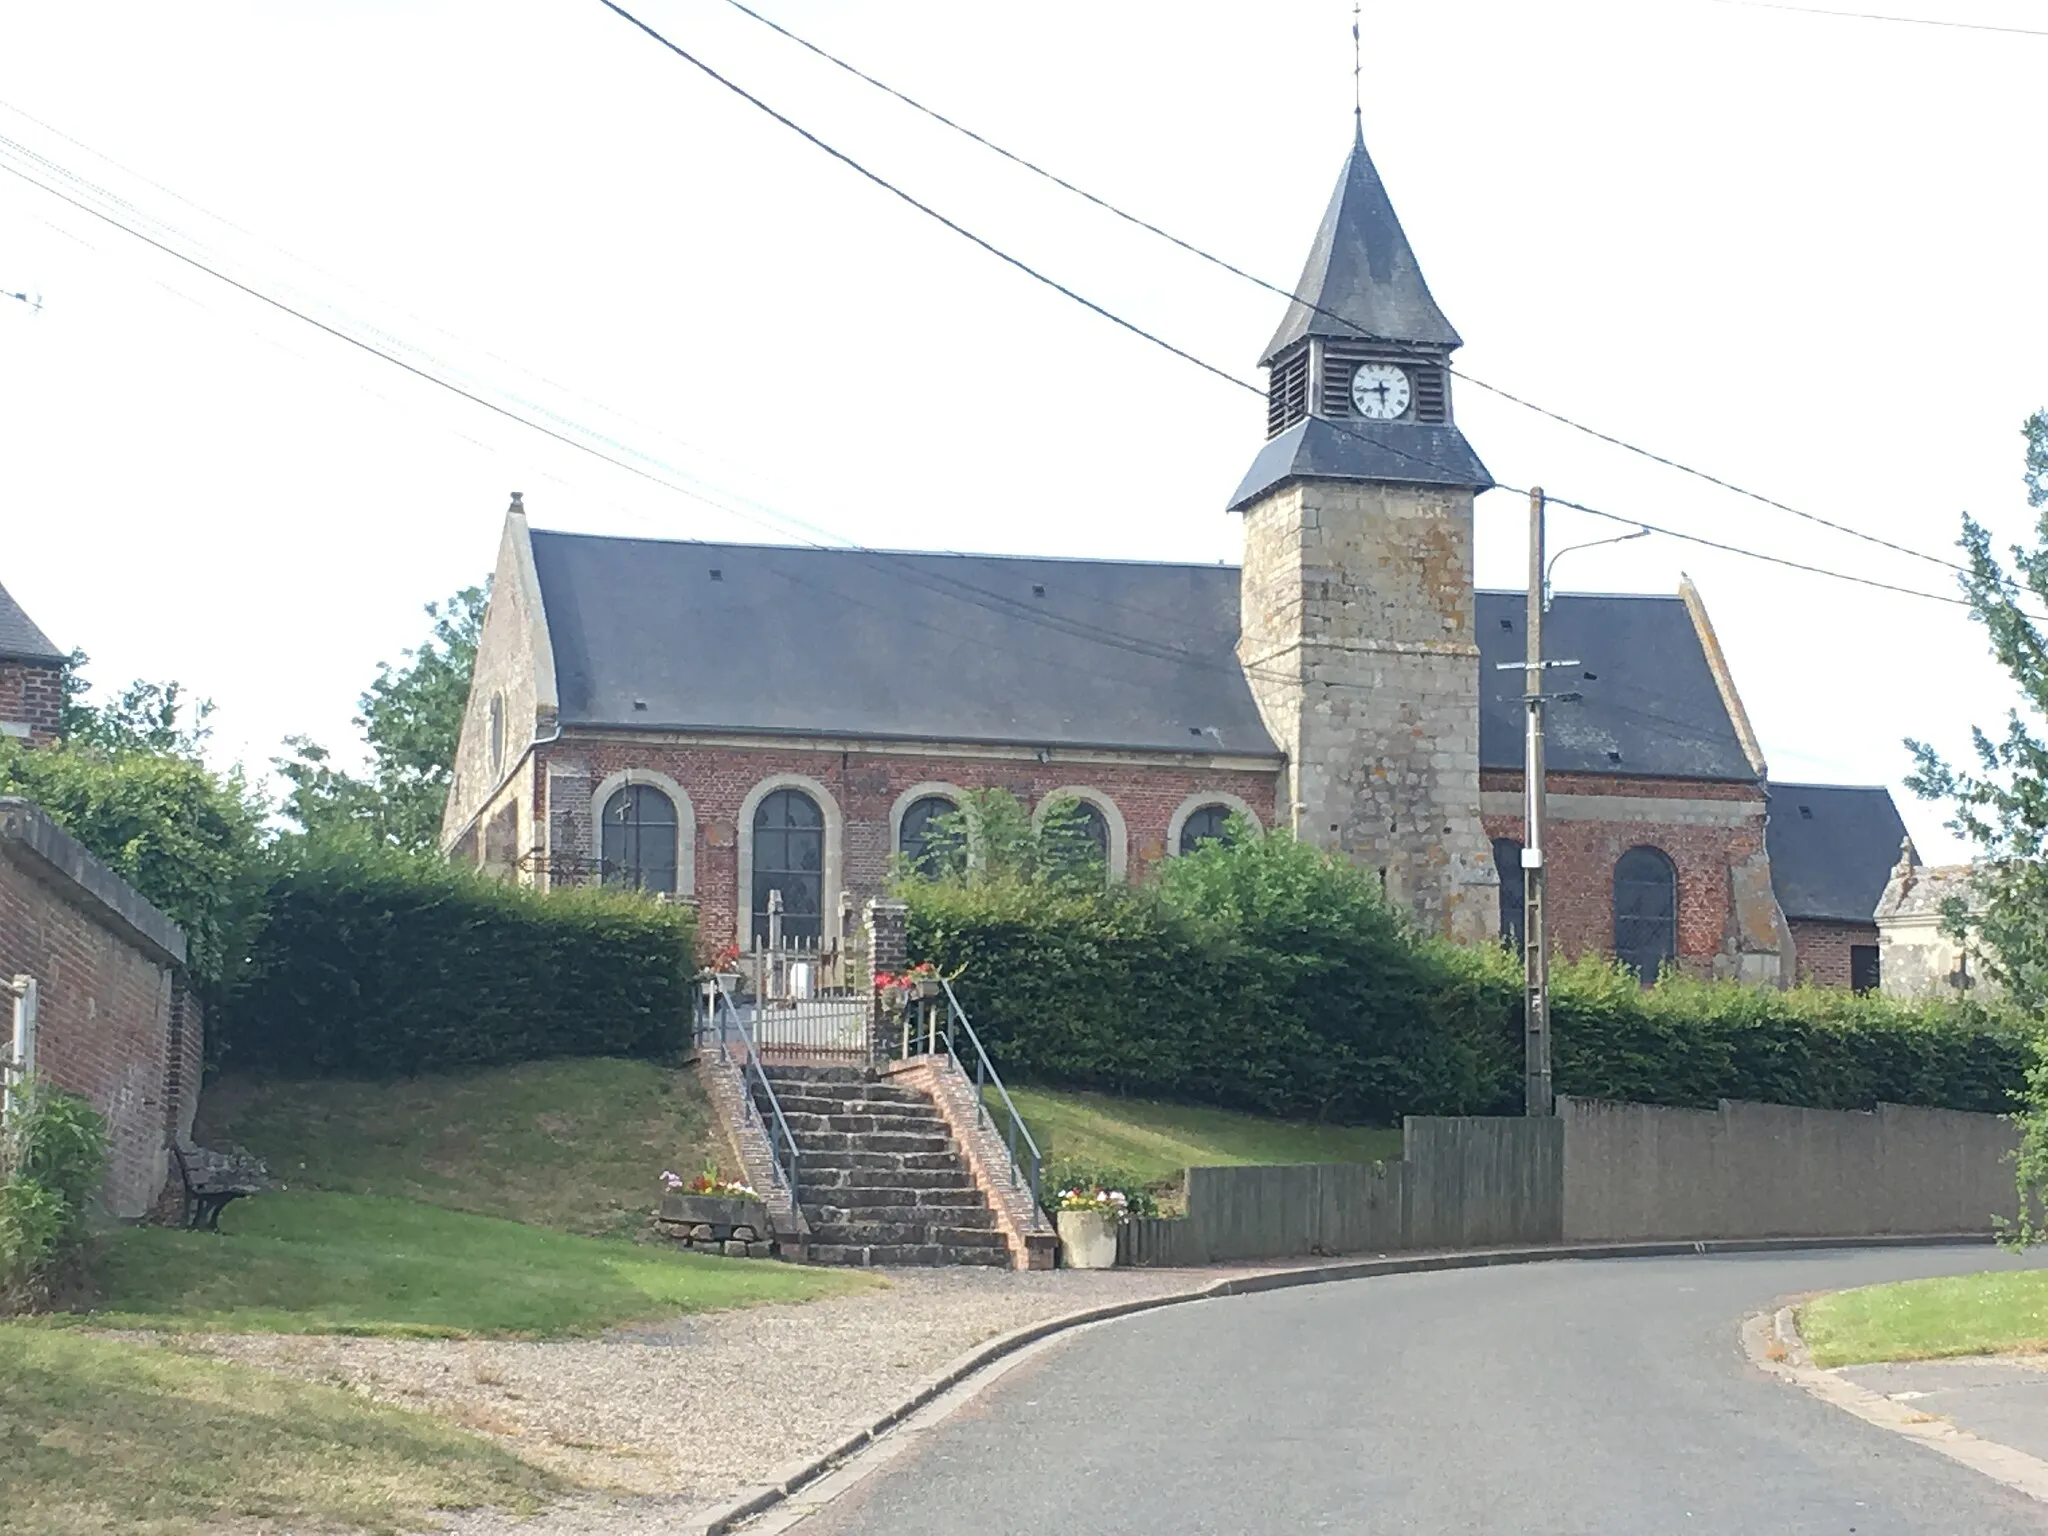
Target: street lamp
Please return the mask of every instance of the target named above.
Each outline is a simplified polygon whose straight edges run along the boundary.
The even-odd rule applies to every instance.
[[[1595,547],[1626,542],[1649,536],[1652,531],[1647,528],[1641,528],[1629,533],[1591,541],[1566,547],[1555,552],[1545,570],[1543,580],[1543,610],[1547,613],[1552,605],[1553,591],[1551,576],[1557,562],[1564,554]]]

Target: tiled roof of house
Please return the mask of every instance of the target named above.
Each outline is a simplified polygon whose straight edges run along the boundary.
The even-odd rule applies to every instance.
[[[1765,836],[1775,890],[1786,918],[1871,923],[1899,855],[1906,830],[1889,790],[1882,786],[1848,786],[1772,783]]]
[[[532,541],[565,724],[1277,756],[1237,660],[1239,571],[1234,567],[779,547],[597,537],[535,530]],[[1550,765],[1557,771],[1748,781],[1754,779],[1682,599],[1560,594],[1550,615],[1551,654],[1585,662],[1569,682],[1585,699],[1550,711]],[[1521,674],[1494,668],[1522,654],[1520,595],[1480,592],[1481,765],[1512,769],[1522,762]]]
[[[1545,621],[1545,655],[1582,663],[1577,669],[1551,669],[1546,687],[1553,693],[1579,692],[1581,701],[1553,703],[1546,712],[1546,762],[1548,771],[1752,782],[1757,779],[1720,692],[1686,603],[1680,597],[1606,594],[1557,594]],[[1480,760],[1484,768],[1517,769],[1524,765],[1525,671],[1499,667],[1526,656],[1526,599],[1522,593],[1481,591],[1477,596],[1477,624],[1481,661]]]
[[[0,586],[0,659],[61,663],[67,658],[48,638],[4,588]]]

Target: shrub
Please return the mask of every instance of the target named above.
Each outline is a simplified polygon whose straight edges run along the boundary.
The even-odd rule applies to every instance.
[[[30,1082],[21,1087],[0,1137],[0,1312],[40,1302],[53,1277],[85,1237],[90,1209],[105,1168],[108,1138],[104,1121],[84,1100]]]
[[[1522,1100],[1522,978],[1519,960],[1499,945],[1462,948],[1416,935],[1363,871],[1285,836],[1240,826],[1232,843],[1207,843],[1140,888],[1083,888],[1016,877],[904,879],[911,955],[961,973],[955,987],[1000,1068],[1018,1078],[1340,1122],[1389,1124],[1405,1113],[1516,1113]],[[1594,956],[1553,969],[1553,1079],[1561,1094],[1708,1108],[1724,1097],[1823,1108],[1865,1108],[1879,1101],[1992,1112],[2016,1108],[2029,1059],[2030,1029],[2017,1017],[1980,1004],[1900,1001],[1812,987],[1785,991],[1671,975],[1645,991],[1630,973]]]
[[[660,904],[634,893],[592,889],[544,892],[488,879],[433,858],[360,843],[292,843],[278,854],[263,897],[268,916],[244,976],[215,1023],[234,1062],[296,1072],[377,1076],[569,1056],[663,1057],[681,1049],[690,1017],[695,928],[688,909]]]

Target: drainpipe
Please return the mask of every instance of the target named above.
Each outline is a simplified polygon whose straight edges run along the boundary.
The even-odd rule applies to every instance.
[[[12,978],[9,988],[13,995],[12,1039],[4,1103],[4,1115],[11,1118],[27,1081],[35,1072],[38,999],[38,982],[33,976],[22,974]]]

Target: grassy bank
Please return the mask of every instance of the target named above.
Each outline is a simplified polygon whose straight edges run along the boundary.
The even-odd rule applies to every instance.
[[[574,1337],[619,1324],[697,1311],[839,1294],[875,1283],[864,1275],[751,1260],[712,1258],[611,1239],[585,1238],[393,1198],[294,1192],[259,1197],[230,1207],[219,1235],[140,1227],[113,1234],[101,1259],[94,1309],[61,1320],[111,1328],[451,1336]]]
[[[667,1167],[687,1175],[722,1156],[696,1074],[636,1061],[587,1058],[371,1082],[346,1079],[295,1080],[230,1074],[207,1086],[202,1103],[200,1137],[211,1145],[245,1144],[293,1189],[397,1197],[589,1235],[635,1232],[658,1198],[657,1175]]]
[[[1817,1364],[1828,1367],[1884,1360],[1924,1359],[2012,1351],[2048,1351],[2048,1271],[2033,1270],[1917,1280],[1845,1291],[1818,1298],[1799,1309],[1800,1328]]]
[[[1088,1092],[1015,1087],[1011,1094],[1047,1159],[1124,1171],[1149,1188],[1176,1182],[1186,1167],[1198,1165],[1376,1161],[1401,1155],[1400,1131],[1281,1120],[1217,1109],[1154,1102]]]
[[[0,1532],[31,1536],[97,1536],[112,1530],[157,1536],[206,1531],[416,1527],[428,1509],[490,1505],[526,1511],[556,1486],[555,1479],[481,1438],[423,1414],[382,1406],[351,1393],[233,1364],[67,1332],[0,1324]]]

